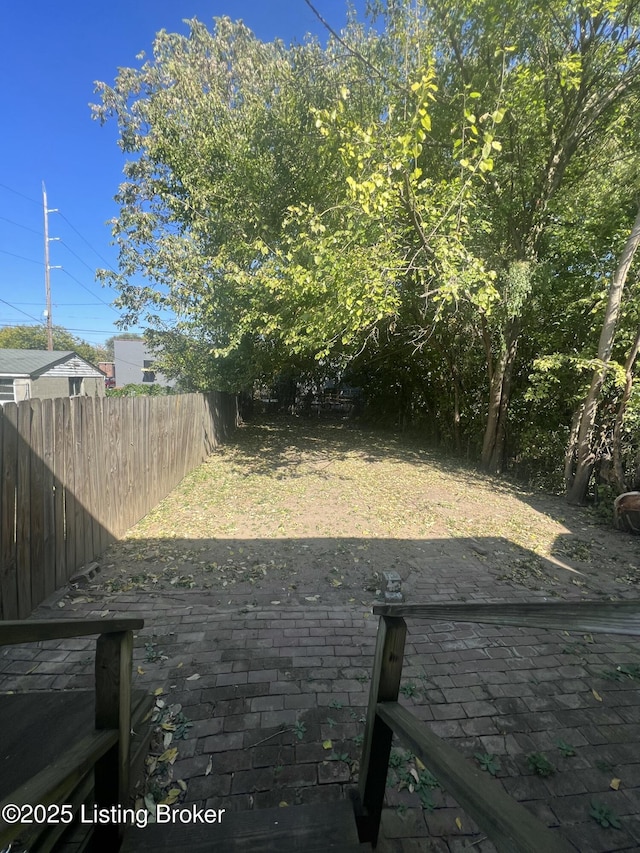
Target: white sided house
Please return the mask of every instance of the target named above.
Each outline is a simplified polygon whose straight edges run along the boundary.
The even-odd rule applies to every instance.
[[[42,399],[81,396],[105,396],[105,374],[73,351],[56,351],[17,349],[0,349],[0,404],[37,398]]]

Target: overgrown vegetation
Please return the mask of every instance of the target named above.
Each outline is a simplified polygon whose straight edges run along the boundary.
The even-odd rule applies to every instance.
[[[639,14],[635,2],[495,0],[415,0],[409,4],[374,0],[366,24],[353,18],[340,37],[288,47],[281,42],[261,43],[243,24],[217,18],[212,32],[194,19],[189,36],[158,33],[152,56],[139,67],[121,69],[113,86],[100,83],[96,118],[118,120],[121,147],[130,157],[113,232],[120,251],[120,273],[103,273],[120,291],[119,303],[130,323],[147,317],[163,373],[181,378],[185,388],[239,390],[280,375],[322,382],[331,374],[362,388],[369,419],[424,430],[434,442],[481,462],[489,472],[511,467],[533,480],[565,488],[573,501],[584,501],[594,476],[624,489],[640,483],[640,399],[633,379],[640,321],[637,274],[631,264],[640,238],[637,208],[639,149]]]
[[[157,384],[156,383],[144,384],[129,383],[120,388],[106,389],[106,396],[117,397],[154,396],[162,396],[175,393],[174,389],[170,387]]]

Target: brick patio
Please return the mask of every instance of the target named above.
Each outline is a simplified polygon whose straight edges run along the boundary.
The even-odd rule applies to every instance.
[[[74,595],[53,599],[36,616],[140,615],[146,625],[135,641],[134,680],[137,687],[164,688],[160,699],[168,705],[179,703],[190,725],[186,739],[171,742],[178,750],[171,776],[186,783],[185,802],[237,810],[336,800],[355,782],[377,623],[364,606],[259,605],[248,609],[238,598],[221,607],[218,595],[182,590],[175,593],[119,593],[106,610]],[[476,752],[498,756],[500,783],[548,825],[556,828],[582,852],[640,849],[640,705],[635,678],[614,675],[617,665],[640,665],[640,654],[626,638],[447,623],[409,624],[402,700],[439,735],[450,740],[472,760]],[[400,785],[393,769],[379,848],[385,853],[494,849],[445,791],[432,790],[433,809],[423,809],[417,796]],[[89,641],[69,640],[41,647],[12,647],[2,651],[2,690],[82,687],[91,682]],[[620,819],[621,829],[601,828],[589,814],[592,798],[609,807]],[[425,599],[429,580],[418,566],[408,576],[406,590],[413,600]],[[554,774],[543,778],[532,771],[525,756],[542,751],[555,767]],[[490,565],[476,565],[474,598],[490,598],[481,581],[490,579]],[[448,596],[461,598],[454,580]],[[619,790],[609,787],[613,778],[621,780]],[[521,600],[534,597],[529,593],[510,596]]]
[[[153,744],[149,782],[157,796],[179,786],[184,802],[236,810],[336,800],[355,785],[377,624],[370,611],[376,596],[368,581],[374,570],[393,569],[401,575],[406,602],[602,600],[636,597],[638,540],[590,522],[582,511],[561,505],[552,496],[521,494],[509,485],[436,469],[433,459],[372,440],[320,429],[296,468],[290,450],[299,433],[256,432],[239,445],[245,456],[212,457],[206,473],[211,490],[194,498],[188,485],[175,491],[153,528],[106,554],[98,582],[60,592],[35,611],[34,618],[142,616],[146,626],[135,639],[134,686],[160,692],[158,713],[180,724],[170,739]],[[640,849],[640,647],[631,638],[462,624],[409,622],[401,701],[471,760],[482,754],[507,792],[570,841],[580,853]],[[438,788],[410,792],[420,767],[398,746],[392,755],[380,850],[384,853],[487,851],[494,849],[447,793]],[[73,689],[93,684],[91,640],[69,640],[43,646],[0,649],[0,690]],[[536,535],[517,537],[511,512],[519,501],[519,519],[558,519],[543,529],[556,539],[535,554]],[[217,578],[217,589],[174,587],[166,566],[176,567],[173,577]],[[620,828],[602,828],[591,815],[592,799],[619,818]],[[147,577],[147,589],[119,591],[124,572]],[[542,753],[554,766],[551,775],[536,774],[527,756]],[[377,508],[376,495],[385,491],[400,530]],[[243,465],[257,470],[252,488],[255,506],[247,499]],[[247,568],[250,559],[274,567],[254,578]],[[193,574],[198,566],[223,564],[232,566],[215,574]],[[227,513],[212,502],[221,483]],[[173,764],[158,760],[168,747],[177,749]],[[395,497],[408,499],[402,512],[393,510]],[[343,489],[341,502],[336,500],[334,483]],[[304,482],[308,492],[286,488]],[[493,532],[479,536],[485,522]],[[283,517],[291,529],[279,529]]]

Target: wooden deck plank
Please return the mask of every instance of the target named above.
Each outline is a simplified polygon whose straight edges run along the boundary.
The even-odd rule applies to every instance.
[[[6,803],[20,806],[37,804],[45,806],[66,801],[73,791],[91,771],[99,757],[105,753],[117,740],[117,731],[93,731],[84,737],[76,740],[63,754],[57,756],[55,761],[30,778],[22,785],[12,790],[10,794],[0,802],[0,810]],[[0,818],[0,846],[22,834],[22,823],[8,824]],[[27,824],[30,830],[33,824]]]
[[[56,693],[35,692],[0,696],[0,729],[3,733],[0,749],[0,801],[22,785],[43,765],[53,763],[76,740],[80,731],[87,733],[94,730],[94,691],[61,691]],[[46,727],[46,737],[42,726],[45,719],[56,723]]]
[[[53,789],[66,778],[70,792],[85,772],[76,773],[75,766],[86,768],[85,755],[75,748],[79,741],[85,745],[87,754],[93,756],[90,766],[116,742],[118,735],[116,730],[95,731],[94,691],[58,691],[9,694],[0,694],[0,731],[4,732],[0,744],[0,803],[22,790],[32,794],[36,778],[40,779],[38,791],[42,794],[49,785]],[[152,705],[152,698],[142,691],[135,691],[132,704],[132,725],[141,728],[134,740],[134,750],[138,749],[138,741],[146,743],[147,735],[143,722]],[[66,761],[69,754],[75,755],[75,763]],[[43,767],[47,767],[47,773],[40,772]],[[24,801],[34,803],[42,800]]]
[[[358,840],[351,803],[344,800],[329,804],[299,806],[239,812],[225,812],[220,823],[204,824],[156,824],[141,828],[132,827],[127,830],[121,853],[174,853],[179,849],[192,853],[213,853],[218,850],[227,853],[319,853],[324,850],[333,853],[360,853],[362,848]]]

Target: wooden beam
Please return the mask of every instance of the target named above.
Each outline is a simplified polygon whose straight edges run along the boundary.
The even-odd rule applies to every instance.
[[[100,635],[97,642],[95,666],[96,688],[96,730],[118,730],[118,742],[95,763],[95,802],[98,807],[109,807],[127,804],[129,788],[129,762],[131,727],[131,695],[133,636],[131,630]],[[118,849],[122,838],[123,827],[115,823],[95,827],[97,849]]]
[[[126,618],[103,620],[38,620],[28,621],[24,620],[0,622],[0,645],[8,645],[113,633],[127,631],[140,630],[144,625],[144,619]]]
[[[542,628],[578,632],[619,634],[640,636],[640,599],[620,601],[591,601],[532,603],[457,603],[432,605],[410,604],[375,605],[372,610],[375,615],[444,621],[484,623],[503,626],[508,625],[532,628]]]
[[[117,740],[117,731],[101,731],[85,737],[59,757],[57,761],[36,775],[9,795],[0,805],[0,809],[7,804],[23,805],[36,804],[46,805],[64,801],[86,774],[90,772],[97,760],[109,750]],[[0,849],[4,849],[9,842],[20,834],[21,824],[8,824],[0,818]]]
[[[360,841],[368,841],[375,847],[378,839],[393,732],[376,714],[377,702],[394,701],[398,698],[402,670],[406,632],[406,624],[403,619],[384,616],[379,622],[362,752],[359,774],[359,790],[360,804],[363,814],[357,816]]]
[[[377,714],[422,761],[435,776],[444,788],[487,835],[500,853],[575,853],[574,848],[557,833],[547,828],[525,808],[508,795],[498,782],[473,766],[457,749],[435,735],[426,724],[421,722],[405,708],[396,702],[377,704]]]

